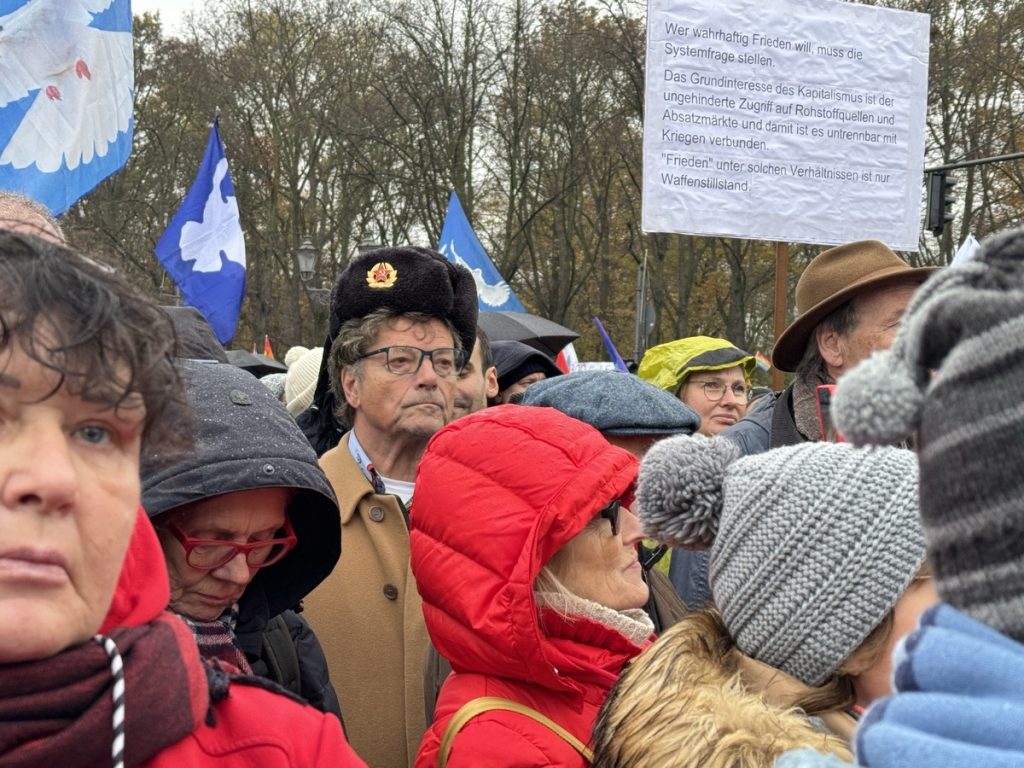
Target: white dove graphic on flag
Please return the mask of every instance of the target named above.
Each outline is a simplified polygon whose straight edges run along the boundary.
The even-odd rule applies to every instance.
[[[209,322],[222,344],[226,344],[233,338],[245,293],[246,269],[245,245],[236,198],[219,132],[219,120],[215,118],[209,137],[206,150],[194,182],[155,248],[156,256],[178,286],[186,303],[197,308]]]
[[[454,190],[451,195],[440,238],[439,252],[449,260],[470,270],[476,285],[480,310],[507,310],[524,312],[525,308],[498,271],[475,234],[462,208]]]
[[[45,204],[57,216],[106,177],[123,167],[131,151],[134,87],[130,0],[0,0],[0,188],[18,191]]]
[[[246,263],[244,239],[239,223],[239,214],[236,197],[217,194],[228,172],[228,165],[225,157],[221,157],[216,165],[211,192],[205,203],[201,221],[187,221],[182,227],[179,241],[182,261],[194,261],[192,269],[196,272],[216,272],[222,270],[221,251],[226,259],[245,267]]]

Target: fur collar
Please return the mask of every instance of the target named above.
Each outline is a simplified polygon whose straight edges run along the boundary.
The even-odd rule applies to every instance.
[[[594,730],[595,766],[629,765],[638,768],[653,768],[664,765],[686,768],[732,765],[772,765],[781,754],[792,749],[809,748],[850,760],[849,742],[834,732],[827,732],[801,711],[775,702],[758,690],[756,680],[748,684],[720,636],[703,614],[695,614],[683,619],[631,662],[605,701]],[[769,690],[782,681],[770,674]]]
[[[612,609],[590,600],[571,594],[544,592],[537,595],[537,606],[547,607],[567,617],[579,617],[589,619],[617,631],[636,645],[643,647],[654,630],[654,624],[644,609],[629,609],[622,611]]]

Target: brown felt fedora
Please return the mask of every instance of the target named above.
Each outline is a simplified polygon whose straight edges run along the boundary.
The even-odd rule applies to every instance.
[[[804,353],[809,338],[822,319],[855,296],[869,290],[904,281],[923,282],[937,267],[912,268],[881,242],[876,240],[863,240],[842,245],[823,251],[809,263],[799,280],[796,289],[796,302],[797,316],[776,341],[772,354],[773,365],[780,370],[791,372],[795,371]]]

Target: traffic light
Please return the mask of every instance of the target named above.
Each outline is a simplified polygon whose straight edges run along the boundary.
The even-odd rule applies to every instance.
[[[927,228],[937,237],[941,236],[948,223],[954,219],[952,208],[956,200],[950,194],[955,184],[955,180],[948,178],[945,171],[934,171],[929,174],[929,187],[927,217]]]

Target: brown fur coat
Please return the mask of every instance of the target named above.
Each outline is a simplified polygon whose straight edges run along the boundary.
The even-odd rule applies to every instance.
[[[716,615],[701,612],[684,619],[632,662],[610,693],[598,717],[593,738],[595,757],[592,768],[655,768],[770,768],[782,753],[805,746],[850,760],[848,743],[854,720],[844,713],[829,713],[821,719],[831,732],[822,731],[801,711],[784,705],[804,688],[801,683],[744,657],[732,647]]]

